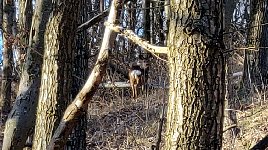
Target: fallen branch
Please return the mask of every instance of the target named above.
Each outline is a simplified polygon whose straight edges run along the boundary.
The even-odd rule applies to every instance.
[[[77,123],[78,119],[78,117],[82,115],[85,110],[87,110],[88,104],[93,97],[99,86],[106,71],[106,69],[107,63],[109,58],[108,51],[109,48],[114,46],[113,44],[116,37],[116,33],[112,32],[109,28],[106,28],[104,32],[103,40],[101,48],[95,65],[90,75],[81,91],[78,94],[74,100],[67,108],[50,142],[48,148],[48,150],[60,149],[63,149],[64,146],[70,133]],[[112,4],[111,2],[111,7],[108,19],[108,22],[115,23],[117,18],[119,17],[120,12],[116,10],[121,10],[120,7],[122,7],[122,0],[113,0]]]
[[[102,83],[98,86],[101,88],[126,88],[130,87],[130,84],[126,82],[110,82],[106,83]]]
[[[233,125],[228,126],[223,129],[223,132],[225,132],[233,128],[237,127],[237,124],[233,124]]]
[[[149,42],[142,38],[138,37],[132,30],[128,30],[114,24],[113,24],[106,22],[105,21],[105,26],[107,27],[115,32],[119,33],[129,39],[136,44],[137,44],[148,51],[154,54],[167,54],[168,52],[168,47],[163,47],[150,44],[149,43]]]
[[[106,83],[101,83],[99,84],[99,88],[128,88],[130,87],[130,83],[126,82],[110,82]],[[148,84],[148,87],[153,88],[163,89],[167,89],[169,88],[168,86],[164,86],[153,84]]]

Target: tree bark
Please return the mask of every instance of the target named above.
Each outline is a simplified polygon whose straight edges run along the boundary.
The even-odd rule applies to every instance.
[[[87,41],[88,43],[88,34],[86,30],[84,30],[76,34],[75,44],[74,51],[74,57],[72,73],[72,89],[70,93],[72,98],[68,101],[70,102],[73,100],[78,93],[81,88],[84,84],[89,73],[88,65],[89,47]],[[69,150],[85,150],[86,148],[86,140],[87,118],[87,111],[86,109],[78,119],[79,120],[77,125],[73,130],[67,141],[65,148]],[[82,3],[79,8],[78,15],[78,21],[77,19],[78,24],[81,24],[89,19],[88,11],[92,11],[91,7],[89,7],[90,3],[88,0],[82,0],[81,3]]]
[[[12,77],[13,65],[13,58],[12,47],[14,38],[12,30],[13,22],[13,17],[15,12],[14,5],[14,1],[12,0],[5,0],[3,3],[3,43],[4,41],[3,48],[3,68],[2,81],[1,90],[0,105],[2,124],[6,121],[8,113],[10,112],[11,108],[11,87],[13,76]]]
[[[267,8],[268,2],[266,1],[263,2],[263,7],[265,7],[261,10],[265,13],[264,14],[262,21],[261,33],[260,37],[261,37],[260,41],[259,54],[259,58],[260,60],[259,65],[262,77],[262,80],[265,86],[266,85],[268,84],[268,54],[267,50],[268,48],[268,26],[267,21],[268,23],[268,6]],[[264,24],[266,25],[263,25]]]
[[[3,28],[2,23],[3,25],[3,12],[4,14],[3,9],[3,0],[0,0],[0,28],[2,29]]]
[[[29,38],[32,21],[33,10],[32,5],[32,1],[30,0],[20,0],[19,3],[19,12],[18,29],[18,39],[19,37],[18,50],[19,54],[18,61],[19,70],[21,70],[23,66],[22,66],[25,61],[26,50],[28,46],[29,42]]]
[[[258,1],[254,0],[253,0],[250,6],[251,6],[249,29],[248,31],[247,44],[250,49],[245,51],[244,70],[243,81],[245,86],[244,87],[246,90],[251,89],[254,87],[260,88],[263,82],[262,78],[261,71],[262,70],[260,64],[261,60],[260,59],[260,52],[257,50],[260,50],[261,44],[260,46],[262,26],[261,24],[264,19],[265,11],[262,11],[266,8],[265,3],[267,3],[263,0]],[[245,93],[249,93],[248,91]]]
[[[224,47],[223,44],[223,15],[222,11],[223,5],[223,0],[210,0],[205,3],[199,3],[194,0],[187,1],[179,0],[171,0],[171,13],[168,39],[169,55],[168,53],[170,82],[169,97],[167,115],[167,121],[165,145],[165,150],[186,149],[210,149],[217,150],[221,149],[222,143],[223,116],[224,112],[225,84],[225,64],[222,51]]]
[[[26,140],[29,134],[31,134],[35,123],[37,102],[38,98],[41,78],[40,77],[43,54],[44,39],[44,35],[45,29],[51,10],[51,0],[41,0],[37,2],[30,34],[29,45],[27,52],[26,62],[23,69],[19,87],[19,91],[14,105],[8,117],[5,128],[3,146],[2,150],[21,150],[24,146]]]
[[[109,48],[110,48],[114,47],[113,43],[116,37],[116,34],[111,31],[110,29],[106,28],[104,33],[104,37],[103,41],[97,61],[89,77],[81,91],[78,94],[72,103],[67,108],[61,121],[52,138],[48,149],[50,150],[57,149],[62,149],[66,142],[66,140],[68,136],[71,132],[77,122],[77,118],[82,115],[83,111],[87,109],[88,105],[94,94],[98,88],[98,86],[101,82],[104,75],[106,71],[106,68],[109,56],[108,51],[109,53]],[[108,18],[108,22],[115,23],[119,16],[120,12],[122,5],[122,1],[120,0],[114,0],[111,4],[110,13]]]
[[[235,92],[234,88],[233,79],[234,62],[232,57],[235,52],[232,52],[226,55],[226,74],[226,89],[227,87],[226,98],[227,96],[226,104],[225,104],[227,108],[231,110],[227,112],[225,116],[226,124],[228,126],[237,124],[237,118],[236,111],[232,111],[236,109],[238,104],[237,103],[235,96]],[[233,36],[232,31],[233,14],[237,4],[237,0],[226,0],[225,3],[225,27],[224,31],[228,33],[229,34],[225,34],[224,39],[225,45],[227,50],[232,49],[233,49],[233,41],[229,39]],[[239,130],[237,126],[234,127],[227,131],[227,135],[228,139],[230,139],[231,146],[232,146],[236,145],[234,143]]]
[[[33,149],[40,150],[46,150],[55,129],[57,127],[63,112],[66,108],[71,97],[72,80],[73,58],[73,44],[75,40],[76,31],[75,30],[77,26],[77,13],[79,6],[80,8],[81,1],[73,0],[58,0],[57,3],[53,3],[52,7],[53,9],[49,19],[45,33],[44,54],[42,73],[40,92],[37,110],[37,114],[33,144]]]

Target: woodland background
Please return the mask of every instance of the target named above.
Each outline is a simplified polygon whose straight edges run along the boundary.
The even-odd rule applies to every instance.
[[[111,3],[109,0],[60,0],[56,1],[46,0],[1,0],[0,23],[3,40],[1,71],[1,95],[0,99],[1,121],[1,148],[6,149],[12,149],[12,144],[16,143],[18,149],[25,147],[25,149],[46,149],[61,119],[66,108],[73,100],[84,85],[89,75],[92,71],[104,40],[105,24]],[[129,39],[119,34],[111,42],[114,47],[109,47],[109,59],[101,83],[92,99],[80,113],[77,125],[67,140],[65,147],[67,149],[163,149],[165,137],[165,131],[170,82],[168,70],[168,58],[166,54],[151,53],[133,42]],[[268,53],[267,48],[268,40],[268,2],[264,0],[224,0],[213,0],[209,2],[223,3],[224,21],[223,35],[224,49],[223,53],[225,62],[225,101],[222,149],[250,149],[261,140],[267,138],[268,112],[266,95],[268,78]],[[176,2],[162,1],[146,1],[138,0],[123,2],[115,22],[123,28],[131,30],[137,35],[152,44],[163,47],[167,45],[170,19],[170,8]],[[148,89],[136,99],[131,98],[131,93],[128,83],[128,64],[138,59],[140,55],[149,61],[150,65],[148,84]],[[7,144],[3,144],[4,131],[7,126],[11,128],[13,121],[8,122],[6,118],[13,118],[20,127],[14,137],[5,139]],[[5,135],[12,135],[13,131],[5,131]],[[121,83],[116,88],[112,83]],[[128,86],[121,86],[122,82]]]

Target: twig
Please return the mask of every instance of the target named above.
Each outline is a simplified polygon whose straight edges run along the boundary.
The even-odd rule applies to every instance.
[[[223,132],[225,132],[233,128],[237,127],[237,124],[233,124],[229,126],[228,126],[223,129]]]
[[[99,22],[107,16],[108,16],[110,8],[109,8],[105,10],[101,13],[97,15],[91,19],[86,22],[82,24],[77,28],[77,32],[80,32],[87,29],[88,28]]]

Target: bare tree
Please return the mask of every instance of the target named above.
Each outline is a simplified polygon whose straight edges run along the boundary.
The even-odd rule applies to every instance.
[[[44,34],[46,25],[51,11],[52,0],[41,0],[36,2],[35,12],[33,16],[33,21],[30,33],[29,44],[27,51],[26,61],[23,69],[19,87],[19,89],[15,103],[8,117],[5,128],[3,146],[2,150],[11,150],[9,149],[19,150],[23,148],[26,140],[28,136],[32,133],[34,127],[36,115],[36,109],[38,100],[39,90],[41,79],[40,77],[41,73],[41,68],[43,56],[44,38]]]

